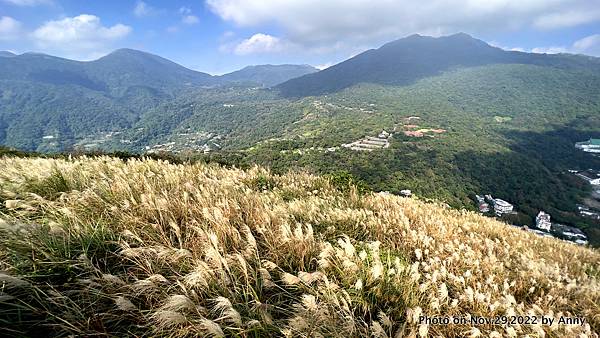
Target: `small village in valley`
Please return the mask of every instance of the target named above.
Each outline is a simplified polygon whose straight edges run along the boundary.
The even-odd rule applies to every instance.
[[[578,228],[563,224],[552,222],[552,218],[550,214],[542,210],[540,210],[535,219],[535,226],[531,228],[526,226],[512,225],[542,236],[553,237],[573,242],[577,244],[584,245],[588,244],[588,239],[584,232]],[[600,170],[591,169],[581,170],[572,169],[567,172],[585,181],[591,185],[592,189],[591,195],[585,200],[583,204],[577,204],[577,211],[579,216],[596,220],[600,220]],[[485,195],[475,195],[475,199],[480,213],[487,215],[499,217],[511,214],[517,214],[515,206],[509,202],[499,198],[487,194]],[[593,155],[600,154],[600,139],[589,138],[589,140],[575,143],[575,148],[582,151]]]
[[[512,225],[527,231],[535,233],[541,236],[557,238],[573,242],[577,244],[584,245],[588,244],[588,238],[580,229],[567,225],[551,222],[551,216],[547,213],[540,210],[535,219],[535,226],[532,228],[526,226]],[[479,194],[475,196],[480,212],[486,215],[501,217],[510,214],[516,214],[517,212],[513,204],[504,200],[487,194],[483,196]]]

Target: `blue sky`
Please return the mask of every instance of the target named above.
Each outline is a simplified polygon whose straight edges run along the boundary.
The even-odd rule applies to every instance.
[[[0,50],[19,52],[35,51],[80,60],[92,60],[121,47],[138,49],[160,55],[193,69],[214,74],[220,74],[254,64],[300,63],[323,67],[343,60],[369,48],[375,48],[386,42],[415,33],[437,36],[463,31],[502,48],[547,53],[566,52],[600,56],[600,0],[332,0],[129,0],[0,0]]]

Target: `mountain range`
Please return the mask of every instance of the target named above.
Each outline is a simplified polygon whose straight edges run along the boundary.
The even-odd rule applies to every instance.
[[[317,71],[313,67],[305,65],[266,65],[250,67],[222,76],[215,76],[189,69],[161,57],[132,49],[119,49],[99,59],[87,63],[36,53],[15,54],[8,52],[1,52],[0,65],[0,143],[27,150],[58,151],[72,147],[79,138],[100,131],[120,130],[130,128],[148,112],[160,105],[186,93],[220,87],[237,86],[268,87],[298,76]],[[50,147],[44,145],[44,136],[60,135]]]
[[[294,78],[319,71],[315,67],[308,65],[298,65],[284,64],[282,65],[266,65],[248,66],[240,70],[229,73],[218,77],[218,81],[226,83],[245,83],[249,84],[256,83],[269,87],[282,83]]]
[[[176,129],[201,127],[206,132],[217,133],[225,137],[240,126],[238,122],[226,120],[233,105],[228,100],[246,98],[240,108],[252,101],[253,111],[233,110],[244,116],[239,122],[253,120],[257,106],[277,101],[277,110],[286,110],[304,97],[332,94],[354,87],[367,84],[391,87],[408,87],[424,80],[460,70],[502,65],[529,66],[528,71],[535,69],[547,72],[562,71],[573,75],[582,74],[596,76],[600,74],[600,59],[581,55],[558,54],[554,55],[506,51],[462,33],[454,35],[436,38],[426,36],[414,35],[388,43],[377,49],[370,50],[321,71],[307,65],[266,65],[252,66],[227,74],[216,76],[188,69],[162,57],[131,49],[119,49],[95,61],[81,62],[35,53],[16,54],[9,52],[0,52],[0,143],[26,150],[55,151],[70,148],[83,138],[99,132],[131,130],[158,123],[171,127],[153,132],[166,137]],[[205,115],[193,117],[189,107],[207,106],[202,110],[212,112],[208,122]],[[139,151],[153,139],[143,134],[137,148],[122,144],[126,149]],[[263,121],[285,119],[279,112],[271,112]],[[258,132],[263,136],[251,137],[254,142],[272,133]],[[53,142],[43,141],[51,138],[55,133],[57,137]],[[255,88],[250,96],[247,88]],[[210,124],[218,120],[219,127]]]
[[[122,94],[132,87],[145,87],[160,90],[169,93],[186,88],[206,86],[224,85],[237,82],[263,86],[272,86],[296,77],[318,71],[313,67],[306,65],[264,65],[247,67],[241,70],[220,76],[212,76],[208,74],[188,69],[164,58],[148,53],[131,49],[120,49],[94,61],[84,62],[65,59],[37,53],[28,53],[17,55],[10,52],[0,52],[0,56],[7,57],[0,62],[1,80],[26,81],[60,85],[74,85],[100,91],[106,91],[112,94]]]

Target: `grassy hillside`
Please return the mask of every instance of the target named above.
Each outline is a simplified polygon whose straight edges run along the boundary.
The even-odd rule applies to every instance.
[[[598,251],[530,234],[476,214],[386,194],[358,194],[351,185],[297,172],[278,176],[257,167],[247,171],[202,165],[176,165],[144,159],[126,162],[108,157],[68,160],[2,158],[0,162],[1,229],[0,236],[0,318],[2,334],[50,335],[223,336],[378,336],[522,336],[527,334],[546,337],[591,336],[600,333],[600,255]],[[420,316],[502,316],[529,315],[555,318],[554,325],[492,324],[435,326],[418,323]],[[559,316],[580,316],[586,318],[586,325],[557,325]]]

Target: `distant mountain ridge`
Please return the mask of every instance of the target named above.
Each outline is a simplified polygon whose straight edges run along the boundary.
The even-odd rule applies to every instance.
[[[152,88],[168,93],[190,85],[211,85],[213,81],[210,75],[188,69],[166,59],[144,52],[128,49],[120,49],[97,60],[86,62],[77,61],[36,53],[28,53],[0,60],[0,80],[14,80],[57,85],[75,85],[98,91],[103,91],[120,97],[129,87],[142,86]]]
[[[1,52],[0,57],[0,143],[22,149],[49,152],[69,149],[84,138],[91,138],[90,143],[97,139],[95,135],[105,135],[109,132],[128,130],[144,120],[146,116],[165,116],[165,123],[153,127],[153,133],[163,133],[166,123],[177,126],[180,121],[173,116],[174,111],[189,111],[193,104],[186,104],[184,108],[171,104],[175,98],[212,89],[218,92],[221,88],[245,86],[252,87],[268,87],[315,70],[311,66],[271,65],[248,67],[240,71],[222,76],[216,76],[192,70],[159,56],[132,49],[119,49],[99,59],[85,62],[71,60],[39,53],[27,53],[16,55],[10,52]]]
[[[0,57],[13,57],[17,55],[13,53],[8,51],[0,51]]]
[[[470,67],[491,64],[526,64],[575,69],[581,67],[593,68],[600,73],[600,59],[585,56],[565,55],[552,55],[507,51],[492,46],[465,33],[436,38],[427,36],[413,35],[386,44],[377,49],[368,50],[354,57],[319,72],[290,80],[277,86],[284,96],[301,96],[320,95],[335,92],[359,83],[371,83],[387,85],[408,85],[424,77],[434,76],[457,67]]]
[[[86,62],[71,60],[39,53],[28,53],[17,55],[6,51],[0,52],[0,56],[7,57],[0,62],[0,80],[10,80],[29,81],[59,85],[76,85],[99,91],[107,91],[119,96],[129,88],[140,86],[160,90],[166,93],[171,93],[189,87],[225,85],[235,83],[256,84],[267,87],[279,84],[293,78],[318,71],[314,67],[306,65],[267,65],[249,66],[245,68],[225,75],[217,76],[189,69],[169,60],[156,55],[132,49],[119,49],[96,60]]]
[[[264,65],[248,66],[240,70],[236,71],[220,76],[219,79],[226,82],[243,83],[259,83],[267,87],[271,87],[284,82],[290,79],[312,73],[318,72],[318,69],[309,65],[301,65],[283,64],[281,65]]]

